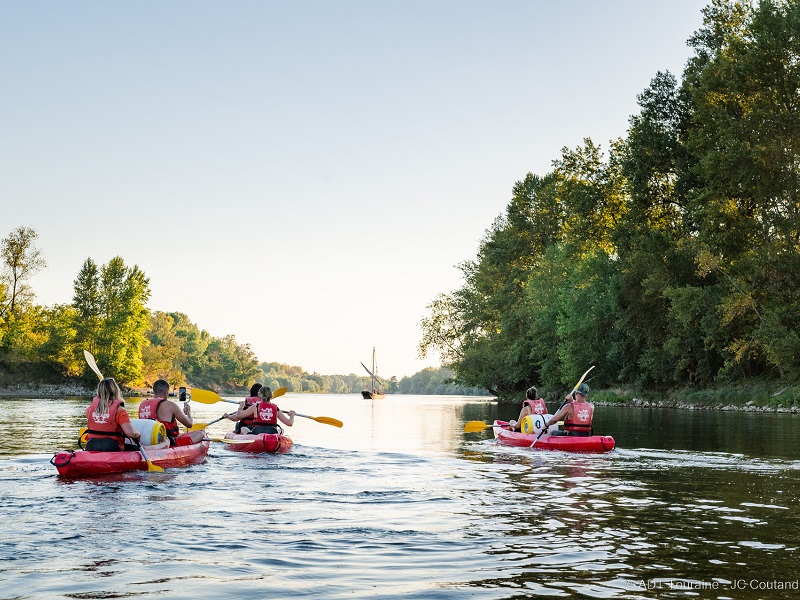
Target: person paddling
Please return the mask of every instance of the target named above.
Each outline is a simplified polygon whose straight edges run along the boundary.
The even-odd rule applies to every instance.
[[[587,401],[589,390],[588,384],[584,383],[566,397],[561,409],[546,422],[544,427],[546,428],[564,419],[564,431],[553,431],[551,435],[592,436],[592,423],[594,406]]]
[[[138,415],[140,419],[154,419],[164,424],[171,446],[185,446],[198,443],[205,437],[205,431],[201,430],[180,434],[179,423],[189,428],[194,424],[189,403],[185,403],[182,411],[176,403],[168,399],[170,388],[169,384],[163,380],[157,380],[153,385],[153,398],[145,400],[140,404]]]
[[[87,418],[86,445],[86,450],[113,452],[125,450],[124,437],[137,441],[142,435],[134,429],[129,416],[124,407],[124,402],[120,388],[113,378],[105,378],[100,381],[97,388],[97,394],[86,411]]]
[[[251,423],[252,427],[243,426],[239,432],[243,434],[260,434],[264,433],[271,434],[282,433],[282,429],[278,424],[278,420],[288,426],[293,426],[295,414],[294,409],[285,414],[277,405],[272,402],[272,390],[268,387],[262,387],[258,390],[259,402],[226,417],[233,421],[252,419]]]
[[[530,415],[542,415],[547,414],[547,408],[545,402],[542,398],[538,397],[538,393],[536,388],[532,386],[526,390],[525,401],[523,401],[521,411],[517,420],[509,422],[509,429],[514,430],[520,430],[521,423],[524,417]]]
[[[259,390],[264,386],[259,383],[255,383],[250,389],[249,396],[239,403],[238,411],[241,412],[246,410],[258,403],[261,399],[258,395]],[[251,430],[254,417],[250,416],[237,421],[235,428],[235,433],[240,434],[243,427],[247,427],[247,431]]]

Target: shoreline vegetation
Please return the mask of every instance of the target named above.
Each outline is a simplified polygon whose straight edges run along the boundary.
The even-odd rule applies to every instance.
[[[591,401],[595,406],[613,406],[633,408],[670,408],[680,410],[699,410],[800,414],[800,387],[793,387],[770,393],[765,389],[745,388],[721,388],[714,390],[681,390],[660,394],[629,390],[592,390]],[[54,398],[79,397],[90,398],[95,392],[94,388],[87,388],[75,383],[59,384],[19,384],[0,387],[0,400],[18,398]],[[475,402],[495,402],[512,405],[520,403],[518,399],[511,400],[489,396],[475,396]],[[152,392],[149,388],[125,389],[125,398],[147,397]],[[237,391],[229,394],[245,397],[246,392]],[[412,395],[416,393],[394,392],[395,396]],[[548,398],[548,402],[552,405],[561,401]],[[422,394],[447,396],[452,394]],[[319,393],[315,392],[296,392],[301,393]]]
[[[668,404],[796,406],[800,401],[760,392],[744,401],[726,398],[719,388],[777,390],[800,383],[800,70],[797,65],[800,54],[800,0],[714,1],[703,9],[703,25],[687,42],[693,51],[680,76],[660,71],[636,98],[639,110],[630,117],[626,133],[602,147],[589,138],[575,148],[564,147],[548,172],[529,173],[513,186],[510,200],[485,233],[474,258],[459,263],[463,283],[453,291],[435,295],[422,322],[421,357],[430,351],[456,373],[455,381],[488,389],[500,397],[518,397],[529,386],[556,391],[594,363],[592,389],[670,390]],[[680,389],[692,389],[681,398]]]

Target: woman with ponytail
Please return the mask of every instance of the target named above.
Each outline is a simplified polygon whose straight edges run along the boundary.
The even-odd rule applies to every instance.
[[[124,438],[139,439],[141,435],[132,425],[129,415],[125,409],[121,391],[116,381],[112,378],[105,378],[98,385],[97,392],[86,412],[88,424],[86,450],[95,451],[121,451],[125,449]]]

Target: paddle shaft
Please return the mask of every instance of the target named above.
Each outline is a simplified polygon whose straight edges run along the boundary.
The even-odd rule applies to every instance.
[[[154,471],[158,472],[163,471],[163,468],[151,462],[147,456],[141,444],[137,440],[137,445],[139,448],[139,450],[147,465],[149,471]]]

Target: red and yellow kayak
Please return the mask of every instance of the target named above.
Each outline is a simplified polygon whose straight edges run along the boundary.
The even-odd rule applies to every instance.
[[[222,441],[227,449],[240,452],[259,453],[284,453],[289,451],[293,445],[293,441],[287,436],[280,434],[237,434],[232,432],[225,435]]]
[[[593,453],[608,452],[615,448],[615,439],[610,436],[589,436],[585,437],[552,435],[548,433],[539,438],[537,433],[524,433],[507,429],[508,422],[495,420],[493,426],[494,434],[499,443],[510,446],[523,447],[531,447],[535,449]]]
[[[82,450],[64,450],[56,453],[50,461],[57,469],[60,475],[66,477],[85,477],[139,470],[148,471],[148,466],[140,451],[105,452]],[[147,457],[154,465],[164,468],[182,467],[202,463],[205,459],[209,449],[210,442],[206,440],[193,445],[146,450]]]

